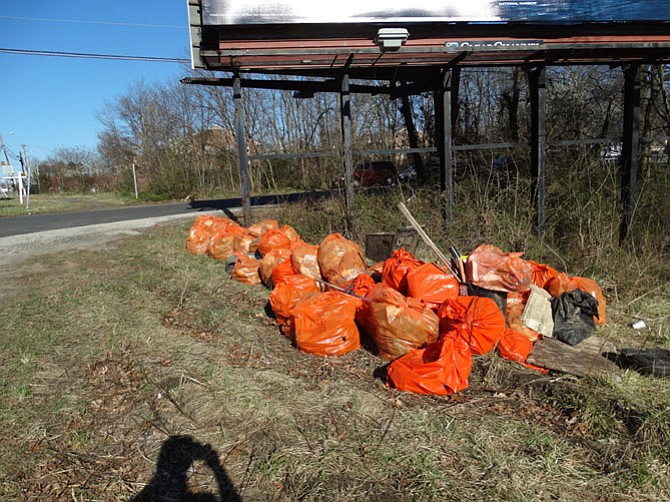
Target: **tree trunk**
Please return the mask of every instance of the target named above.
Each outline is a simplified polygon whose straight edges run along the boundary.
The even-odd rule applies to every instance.
[[[401,109],[403,114],[405,124],[407,129],[410,148],[419,148],[417,133],[412,112],[411,102],[408,96],[404,95],[402,99]],[[412,155],[413,163],[416,170],[417,176],[420,179],[425,179],[426,175],[421,155],[417,152],[413,152]]]

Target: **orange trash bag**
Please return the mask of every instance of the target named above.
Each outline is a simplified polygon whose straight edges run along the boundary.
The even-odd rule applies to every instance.
[[[225,232],[218,231],[217,233],[210,238],[207,254],[212,258],[217,260],[224,261],[235,254],[235,242],[236,236]]]
[[[281,261],[274,266],[271,273],[271,284],[273,287],[285,281],[290,277],[295,275],[295,270],[294,270],[290,259],[286,259],[288,260]]]
[[[506,359],[522,363],[525,362],[533,347],[533,342],[525,335],[513,329],[507,328],[500,339],[497,349],[500,356]]]
[[[525,309],[525,304],[521,303],[507,302],[506,311],[506,327],[526,336],[532,343],[539,338],[539,333],[531,328],[524,326],[522,319],[522,316]]]
[[[256,239],[248,233],[243,233],[245,234],[235,236],[234,247],[234,252],[242,252],[246,254],[255,254],[256,249],[255,246],[252,249],[251,243]]]
[[[408,252],[403,247],[398,250],[394,250],[389,258],[384,261],[382,272],[382,282],[388,286],[400,292],[404,295],[408,294],[407,276],[408,272],[424,264],[424,262],[415,258],[412,253]]]
[[[211,215],[198,215],[195,220],[188,233],[186,243],[186,247],[191,254],[198,255],[207,253],[211,236],[217,230],[218,226],[226,223],[227,218],[219,217]]]
[[[314,294],[301,302],[290,311],[294,340],[297,347],[303,352],[325,356],[336,356],[345,354],[360,348],[360,335],[354,319],[357,308],[360,306],[361,300],[355,297],[336,291]]]
[[[280,229],[273,229],[271,228],[264,232],[260,237],[258,243],[257,250],[263,257],[272,250],[281,248],[290,249],[293,243],[290,237]]]
[[[541,264],[536,262],[532,260],[528,260],[528,263],[530,263],[532,272],[532,283],[540,288],[544,288],[548,281],[553,278],[558,276],[559,272],[553,268],[545,264]]]
[[[450,273],[446,272],[433,263],[426,263],[412,269],[408,272],[406,277],[408,296],[417,299],[421,300],[435,310],[447,299],[459,297],[459,281]]]
[[[225,260],[234,255],[236,251],[240,251],[237,244],[239,237],[245,234],[245,230],[235,224],[235,226],[226,225],[222,225],[217,228],[210,238],[209,244],[207,252],[211,258],[219,260]]]
[[[377,283],[366,296],[367,300],[362,305],[356,319],[361,326],[372,339],[379,350],[380,356],[388,361],[401,356],[416,348],[422,348],[438,339],[439,321],[436,315],[429,307],[418,300],[406,297],[394,289],[382,283]]]
[[[431,395],[448,395],[461,391],[468,387],[468,379],[472,365],[472,358],[469,346],[460,336],[447,336],[423,349],[416,349],[390,363],[387,369],[386,384],[398,390]]]
[[[499,341],[497,349],[500,357],[517,362],[528,368],[546,375],[549,371],[544,368],[525,362],[533,347],[533,343],[523,334],[509,328],[504,330],[503,335]]]
[[[274,219],[264,219],[253,224],[248,227],[248,233],[255,237],[259,237],[269,229],[278,229],[279,225],[278,221]]]
[[[373,263],[369,268],[368,266],[368,271],[373,277],[378,279],[378,281],[381,281],[381,276],[385,262],[384,261],[380,261],[380,262]]]
[[[359,296],[363,297],[367,296],[370,291],[375,287],[376,283],[372,277],[366,273],[362,273],[347,285],[346,289],[352,293]]]
[[[440,334],[444,335],[449,332],[455,331],[466,340],[474,354],[482,355],[491,351],[499,340],[505,328],[505,318],[494,300],[486,297],[463,296],[447,300],[439,307],[438,312]]]
[[[251,285],[256,285],[261,283],[261,279],[259,273],[260,261],[245,254],[237,254],[238,258],[232,270],[231,277],[236,281]]]
[[[529,298],[530,294],[530,289],[520,293],[507,293],[506,298],[506,305],[507,309],[513,306],[519,306],[517,305],[525,306]]]
[[[317,258],[321,272],[326,281],[336,286],[343,288],[350,281],[367,270],[363,256],[359,246],[354,242],[337,233],[326,235],[318,247]]]
[[[491,245],[480,245],[468,257],[466,264],[466,273],[468,281],[477,286],[490,290],[506,292],[519,292],[527,289],[532,280],[532,269],[530,263],[522,259],[523,252],[509,253],[503,253],[498,247]]]
[[[322,279],[321,273],[317,257],[318,249],[318,245],[313,244],[309,244],[302,242],[298,242],[293,248],[293,253],[291,259],[293,267],[296,272],[304,275],[313,279]]]
[[[260,268],[260,274],[263,284],[268,285],[270,284],[272,272],[277,265],[288,260],[290,264],[290,261],[292,253],[289,249],[279,248],[268,253],[262,258]]]
[[[280,227],[280,229],[293,243],[297,243],[301,240],[300,236],[296,230],[291,226],[285,224]]]
[[[579,289],[593,296],[598,301],[598,317],[594,319],[596,325],[600,326],[606,324],[606,300],[600,287],[597,282],[591,279],[582,277],[570,277],[564,273],[559,273],[558,275],[547,282],[544,289],[548,291],[554,299],[564,293],[575,289]]]
[[[312,279],[303,275],[296,274],[285,278],[285,281],[281,282],[275,286],[269,296],[270,305],[281,328],[283,333],[288,336],[290,332],[285,329],[290,317],[290,311],[311,294],[320,293],[320,289],[317,283]]]

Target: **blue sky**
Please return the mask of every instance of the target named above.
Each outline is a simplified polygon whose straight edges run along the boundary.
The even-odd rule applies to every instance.
[[[9,54],[0,52],[0,134],[11,150],[18,151],[23,143],[31,159],[44,159],[56,148],[78,146],[95,147],[100,126],[96,116],[104,107],[105,102],[125,94],[132,84],[141,81],[147,83],[177,81],[184,74],[185,65],[177,63],[104,60]],[[0,9],[0,48],[176,58],[189,59],[189,42],[186,0],[71,0],[67,1],[37,0],[10,1],[3,0]]]

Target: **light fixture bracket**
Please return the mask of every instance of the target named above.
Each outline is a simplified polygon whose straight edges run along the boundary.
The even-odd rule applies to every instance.
[[[379,46],[382,51],[394,51],[399,50],[409,37],[409,33],[407,29],[403,28],[380,28],[378,31],[374,40],[375,44]]]

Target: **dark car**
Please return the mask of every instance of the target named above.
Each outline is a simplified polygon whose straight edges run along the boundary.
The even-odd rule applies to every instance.
[[[397,176],[397,169],[393,162],[387,161],[368,161],[359,163],[355,166],[353,175],[354,183],[358,186],[363,186],[392,185],[396,182]]]
[[[354,187],[388,186],[396,184],[398,173],[395,164],[389,161],[366,161],[357,163],[354,168],[353,175]],[[345,181],[344,177],[340,177],[332,182],[333,188],[343,188]]]

